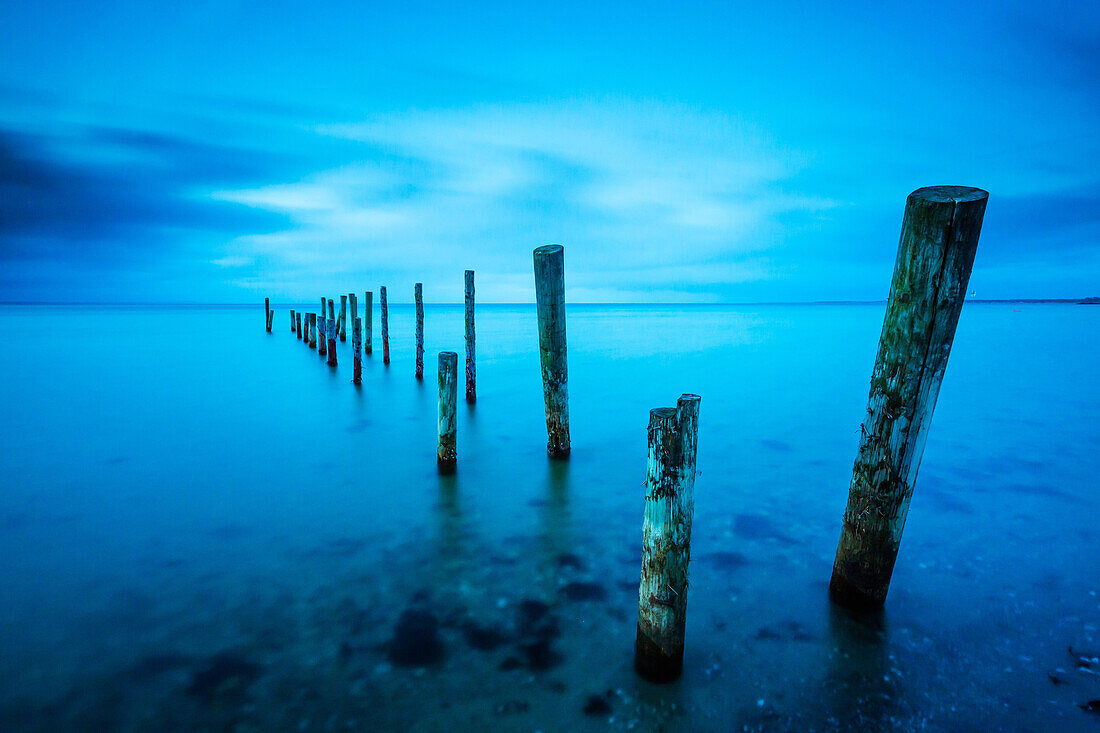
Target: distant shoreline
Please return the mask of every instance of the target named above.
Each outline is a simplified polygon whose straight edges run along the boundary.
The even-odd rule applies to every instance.
[[[886,304],[886,299],[872,300],[774,301],[714,302],[601,302],[567,303],[571,307],[672,307],[763,306],[818,306],[877,305]],[[263,305],[260,301],[227,303],[203,302],[66,302],[44,301],[3,301],[0,306],[75,306],[112,307],[183,307],[206,308],[255,308]],[[967,304],[1100,304],[1100,298],[1083,298],[967,299]],[[484,302],[477,305],[487,307],[534,307],[534,302]],[[271,307],[308,306],[316,303],[311,302],[272,302]],[[463,307],[463,302],[449,303],[429,302],[424,305]],[[412,306],[412,302],[390,302],[391,306]]]

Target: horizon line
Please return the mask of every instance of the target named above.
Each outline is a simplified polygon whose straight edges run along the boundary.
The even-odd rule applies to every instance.
[[[758,301],[687,302],[671,301],[643,302],[636,301],[594,302],[567,302],[566,305],[581,306],[690,306],[701,307],[724,306],[795,305],[858,305],[883,304],[887,302],[886,298],[867,300]],[[0,301],[0,306],[196,306],[219,307],[255,307],[262,304],[254,301],[218,302],[214,301]],[[1036,298],[966,299],[966,303],[1067,303],[1076,304],[1096,296],[1064,298]],[[478,305],[515,306],[536,306],[533,301],[518,302],[479,301]],[[464,301],[448,302],[424,302],[424,306],[464,306]],[[271,306],[305,305],[305,302],[283,301],[272,302]],[[413,301],[389,301],[388,305],[414,305]],[[379,308],[376,300],[375,309]]]

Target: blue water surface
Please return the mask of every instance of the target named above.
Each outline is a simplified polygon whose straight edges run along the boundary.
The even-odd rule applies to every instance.
[[[832,607],[826,594],[884,309],[879,305],[739,306],[569,306],[568,323],[572,459],[547,460],[534,306],[480,306],[477,315],[478,402],[458,406],[458,474],[442,478],[435,465],[437,351],[464,351],[461,306],[426,307],[426,380],[414,379],[413,311],[409,305],[390,309],[391,364],[382,365],[378,309],[361,388],[351,384],[351,333],[334,370],[290,332],[288,307],[279,303],[270,335],[260,307],[2,306],[0,471],[0,728],[7,730],[464,730],[847,730],[1098,730],[1098,716],[1079,707],[1100,698],[1100,429],[1100,308],[1065,304],[967,304],[963,311],[920,471],[886,609],[858,618]],[[672,404],[683,391],[702,395],[685,671],[679,683],[657,687],[633,673],[648,409]]]

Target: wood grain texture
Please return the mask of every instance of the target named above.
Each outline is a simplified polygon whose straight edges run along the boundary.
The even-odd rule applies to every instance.
[[[926,439],[963,303],[980,233],[987,197],[985,190],[961,187],[933,187],[916,190],[908,197],[897,256],[861,436],[829,591],[835,601],[850,608],[865,609],[881,606],[885,601]]]
[[[466,378],[466,401],[471,402],[476,401],[475,333],[474,312],[475,291],[474,284],[474,270],[466,270],[464,275],[465,309]]]
[[[534,249],[534,267],[541,369],[544,389],[545,412],[548,438],[547,450],[550,457],[567,457],[571,449],[569,423],[564,274],[564,249],[559,245],[549,245]]]
[[[422,283],[415,283],[414,288],[415,314],[416,322],[415,330],[416,344],[415,376],[418,380],[423,378],[423,355],[424,353],[423,342],[424,313],[422,287]]]
[[[346,325],[347,303],[347,295],[340,295],[340,305],[339,318],[337,327],[339,334],[340,342],[346,342]]]
[[[457,461],[456,420],[457,396],[457,371],[458,357],[456,352],[440,352],[438,358],[438,427],[437,464],[441,472],[448,473],[454,471]]]
[[[383,364],[389,364],[389,340],[388,315],[387,290],[385,286],[380,286],[380,292],[381,328],[381,334],[383,350]]]
[[[368,355],[372,354],[372,334],[373,312],[373,293],[370,291],[365,291],[364,308],[364,320],[363,343],[364,353]]]

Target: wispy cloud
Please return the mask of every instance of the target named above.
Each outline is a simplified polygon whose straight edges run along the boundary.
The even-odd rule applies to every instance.
[[[821,211],[838,205],[832,200],[783,192],[779,185],[808,163],[802,154],[776,145],[761,132],[733,117],[667,104],[566,102],[391,113],[362,122],[317,126],[316,134],[356,141],[362,146],[360,162],[315,173],[297,181],[257,188],[220,190],[213,197],[283,214],[293,223],[287,231],[239,237],[229,249],[235,260],[258,267],[247,283],[258,288],[295,282],[302,286],[379,271],[438,283],[439,298],[453,298],[459,285],[445,285],[464,266],[483,271],[487,299],[530,299],[528,271],[530,248],[548,242],[563,242],[568,248],[575,291],[595,300],[648,299],[671,283],[699,285],[698,299],[719,299],[721,292],[706,289],[720,270],[723,283],[770,278],[766,254],[776,240],[778,216],[795,211]]]

